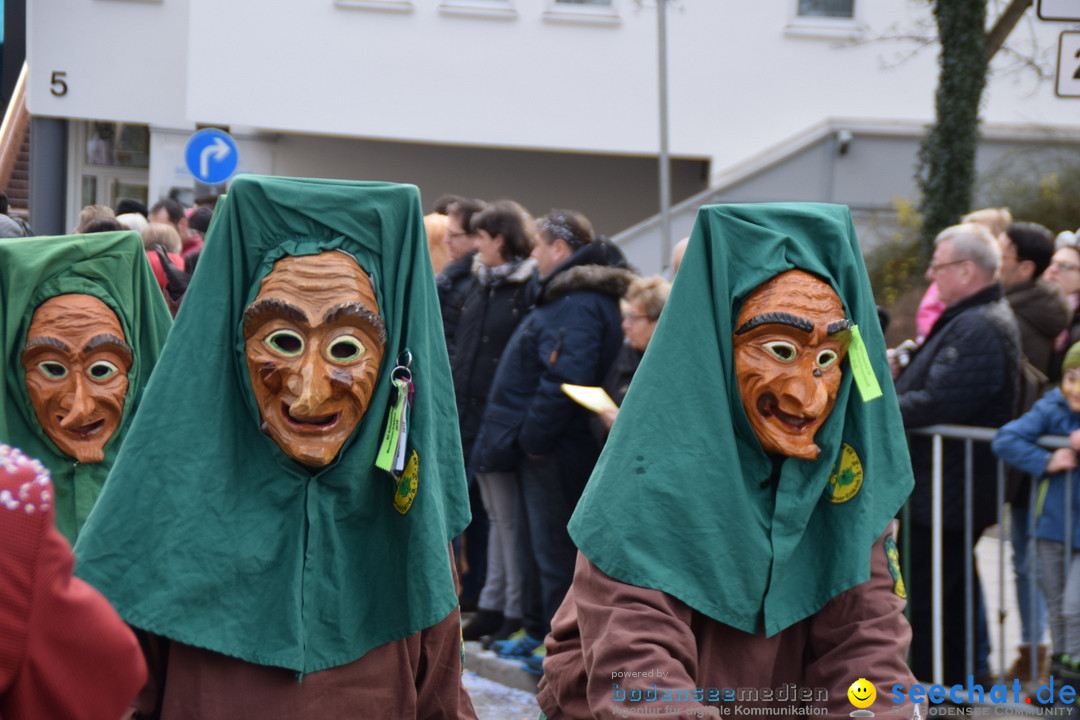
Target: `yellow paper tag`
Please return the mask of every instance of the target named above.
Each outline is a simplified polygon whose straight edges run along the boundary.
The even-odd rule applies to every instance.
[[[397,396],[396,400],[389,410],[381,444],[375,463],[378,468],[393,474],[400,472],[399,460],[403,453],[404,447],[404,431],[407,420],[406,416],[408,396],[408,384],[403,380],[393,380]]]
[[[851,326],[851,340],[848,351],[848,357],[853,373],[855,382],[859,390],[863,402],[868,402],[882,396],[882,392],[871,363],[863,340],[857,324]]]

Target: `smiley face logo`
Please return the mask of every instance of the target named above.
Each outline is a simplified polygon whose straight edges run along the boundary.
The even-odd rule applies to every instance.
[[[872,684],[864,678],[860,678],[852,683],[847,692],[849,700],[856,708],[866,708],[873,704],[876,698],[876,690],[873,684]]]

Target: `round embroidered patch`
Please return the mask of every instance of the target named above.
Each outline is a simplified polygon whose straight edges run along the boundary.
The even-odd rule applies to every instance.
[[[410,509],[417,491],[419,471],[419,460],[417,452],[412,450],[403,472],[396,482],[393,503],[396,510],[403,515]]]
[[[902,598],[907,598],[906,588],[902,578],[899,555],[899,551],[895,541],[891,535],[885,537],[884,546],[888,561],[889,570],[894,582],[893,590],[896,595]]]
[[[830,476],[824,493],[832,503],[843,503],[852,499],[859,491],[863,483],[864,473],[860,458],[851,445],[844,443],[841,450],[841,455]]]

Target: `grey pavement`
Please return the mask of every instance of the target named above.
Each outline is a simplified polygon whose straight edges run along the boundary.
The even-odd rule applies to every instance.
[[[507,686],[471,671],[467,670],[463,677],[464,684],[470,695],[479,720],[537,720],[540,711],[535,699],[535,690],[528,692]]]

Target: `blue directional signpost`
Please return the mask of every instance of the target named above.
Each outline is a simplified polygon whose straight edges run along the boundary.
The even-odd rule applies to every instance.
[[[185,159],[187,167],[195,178],[200,182],[209,185],[221,184],[230,178],[236,170],[238,163],[238,149],[235,141],[224,131],[212,127],[195,132],[189,139],[185,149]]]

